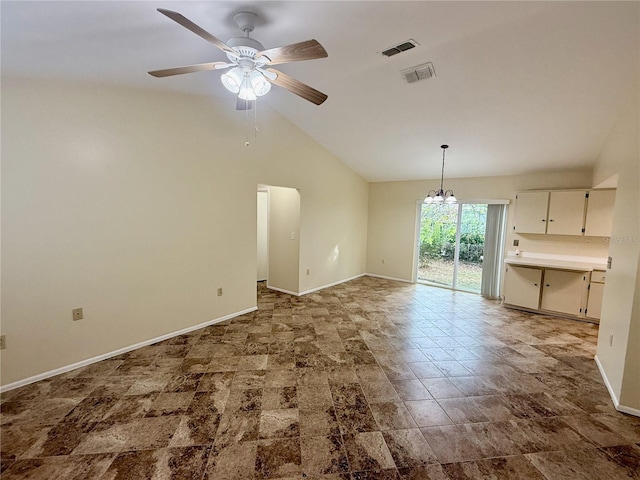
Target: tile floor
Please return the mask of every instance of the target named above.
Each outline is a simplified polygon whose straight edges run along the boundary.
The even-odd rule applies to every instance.
[[[260,284],[258,311],[2,394],[2,479],[287,479],[302,478],[325,479],[615,479],[640,478],[640,418],[615,412],[594,362],[597,325],[512,311],[471,294],[365,277],[299,298],[267,290]]]

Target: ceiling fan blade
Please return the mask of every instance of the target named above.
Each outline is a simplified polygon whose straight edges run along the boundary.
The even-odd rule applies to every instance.
[[[209,42],[212,43],[224,52],[231,53],[237,56],[237,52],[234,50],[224,42],[200,27],[179,13],[169,10],[158,8],[158,11],[174,21],[198,35]]]
[[[209,63],[206,63],[174,68],[153,71],[147,72],[151,75],[158,78],[189,73],[220,69],[223,68],[227,68],[227,66],[232,66],[232,64],[228,64],[225,62],[213,62]]]
[[[305,84],[304,83],[277,70],[268,68],[267,71],[277,74],[276,80],[271,80],[267,77],[266,77],[270,82],[283,88],[317,105],[322,104],[328,97],[327,95]]]
[[[270,49],[259,52],[255,58],[268,57],[270,65],[280,64],[290,62],[309,60],[327,57],[328,55],[323,46],[317,41],[314,39],[289,45]]]
[[[252,110],[254,105],[255,101],[256,100],[246,100],[242,99],[239,97],[237,97],[236,108],[236,110],[242,111],[247,110]]]

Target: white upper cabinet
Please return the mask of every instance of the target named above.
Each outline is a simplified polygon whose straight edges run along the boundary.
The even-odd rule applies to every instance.
[[[549,192],[521,192],[516,195],[516,209],[514,223],[514,231],[518,233],[538,233],[542,234],[546,233],[547,216],[549,197]]]
[[[551,191],[549,199],[549,207],[546,234],[569,235],[581,235],[584,223],[584,219],[586,191]]]
[[[585,230],[584,234],[590,236],[602,236],[607,237],[611,235],[613,216],[613,211],[615,200],[616,190],[590,190],[587,205],[585,225]]]
[[[612,224],[613,208],[615,197],[615,190],[572,190],[570,191],[541,191],[519,192],[516,196],[513,232],[524,234],[584,235],[593,236],[610,236]]]

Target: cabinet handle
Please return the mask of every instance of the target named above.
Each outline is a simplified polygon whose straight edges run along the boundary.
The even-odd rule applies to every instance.
[[[554,220],[553,219],[549,219],[549,222],[553,222]]]
[[[535,284],[533,285],[537,287],[539,285],[537,283],[533,283]]]
[[[550,284],[546,284],[546,287],[550,287]]]
[[[546,219],[542,219],[542,222],[546,222]]]

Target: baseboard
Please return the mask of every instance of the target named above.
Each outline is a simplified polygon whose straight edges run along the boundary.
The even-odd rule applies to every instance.
[[[300,294],[295,292],[290,291],[276,287],[275,287],[268,285],[267,286],[268,289],[295,296],[300,296]]]
[[[602,378],[613,402],[616,409],[618,409],[619,401],[611,385],[602,365],[597,355],[594,358]]]
[[[358,278],[360,278],[366,275],[367,274],[363,273],[358,275],[338,281],[325,285],[318,287],[313,288],[300,293],[299,296],[305,295],[311,293],[334,286],[354,280]]]
[[[615,409],[620,412],[640,417],[640,409],[637,409],[623,405],[621,405],[610,383],[602,365],[597,355],[594,358],[597,365],[602,378],[609,393],[613,402]]]
[[[244,314],[256,311],[258,307],[252,307],[247,309],[220,317],[197,325],[176,331],[110,352],[75,363],[14,382],[0,387],[0,393],[14,389],[82,367],[140,348],[146,346],[181,335],[212,325],[219,323]]]
[[[364,274],[367,276],[384,279],[393,281],[397,281],[412,284],[415,283],[410,280],[403,279],[394,277],[385,276],[377,274],[369,273]]]
[[[631,407],[629,407],[622,405],[617,405],[619,406],[615,408],[620,412],[635,416],[640,417],[640,409],[636,409]]]
[[[301,296],[324,289],[344,283],[348,282],[366,275],[368,274],[363,273],[358,275],[328,284],[310,289],[299,293],[297,293],[276,287],[271,286],[267,284],[267,288],[273,290],[292,295],[297,296]]]

